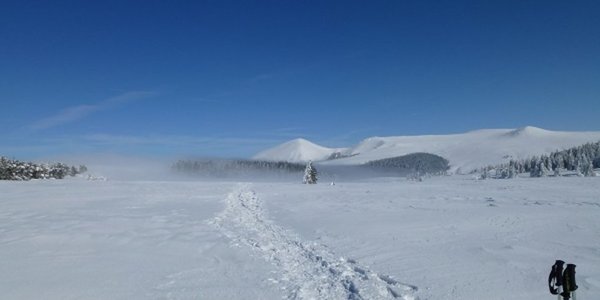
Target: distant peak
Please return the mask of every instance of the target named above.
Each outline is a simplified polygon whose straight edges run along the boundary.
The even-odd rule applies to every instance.
[[[540,128],[532,126],[527,126],[519,128],[510,131],[505,134],[508,136],[513,136],[532,135],[536,135],[549,133],[550,131]]]
[[[282,145],[295,146],[313,146],[322,147],[306,139],[302,138],[297,138],[292,140],[291,140],[282,144]]]
[[[538,127],[532,126],[523,126],[525,127],[518,128],[515,130],[528,131],[546,131],[543,129]]]
[[[313,143],[303,138],[297,138],[289,141],[287,142],[289,143]]]
[[[254,156],[255,159],[261,159],[273,161],[305,162],[308,161],[319,161],[327,159],[336,149],[328,148],[321,146],[302,138],[297,138],[261,152]]]

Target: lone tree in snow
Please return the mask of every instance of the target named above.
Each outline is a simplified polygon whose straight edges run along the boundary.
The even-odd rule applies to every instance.
[[[317,176],[317,172],[316,168],[312,166],[312,162],[310,161],[309,161],[306,166],[304,175],[303,179],[303,183],[306,184],[316,184],[317,182],[318,177]]]

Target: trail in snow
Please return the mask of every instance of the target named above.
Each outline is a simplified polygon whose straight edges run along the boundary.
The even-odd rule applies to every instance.
[[[416,300],[416,287],[398,282],[389,276],[376,273],[350,259],[338,258],[323,245],[313,242],[309,243],[301,241],[297,235],[278,226],[269,219],[261,201],[247,185],[242,185],[239,189],[229,194],[226,200],[226,209],[209,221],[236,244],[252,247],[268,261],[272,263],[282,271],[279,279],[271,279],[275,284],[279,284],[286,291],[288,299],[393,299]]]

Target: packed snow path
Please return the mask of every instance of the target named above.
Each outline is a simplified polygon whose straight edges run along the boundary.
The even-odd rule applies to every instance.
[[[350,259],[338,258],[322,244],[302,242],[298,236],[278,226],[268,219],[261,201],[248,185],[241,185],[238,189],[227,196],[225,210],[209,221],[236,245],[245,245],[253,248],[281,271],[278,278],[270,280],[275,284],[279,284],[286,291],[288,299],[401,299],[410,300],[418,299],[415,295],[417,288],[413,286],[400,283],[389,276],[376,273]]]

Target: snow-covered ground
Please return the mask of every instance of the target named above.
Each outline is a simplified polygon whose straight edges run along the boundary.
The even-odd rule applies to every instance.
[[[547,291],[547,277],[555,258],[577,264],[578,299],[596,299],[600,293],[600,178],[525,178],[477,181],[467,176],[432,177],[420,183],[397,178],[381,178],[368,181],[310,185],[276,182],[247,183],[180,181],[87,181],[79,179],[20,182],[0,182],[0,292],[3,299],[393,299],[555,299]]]

